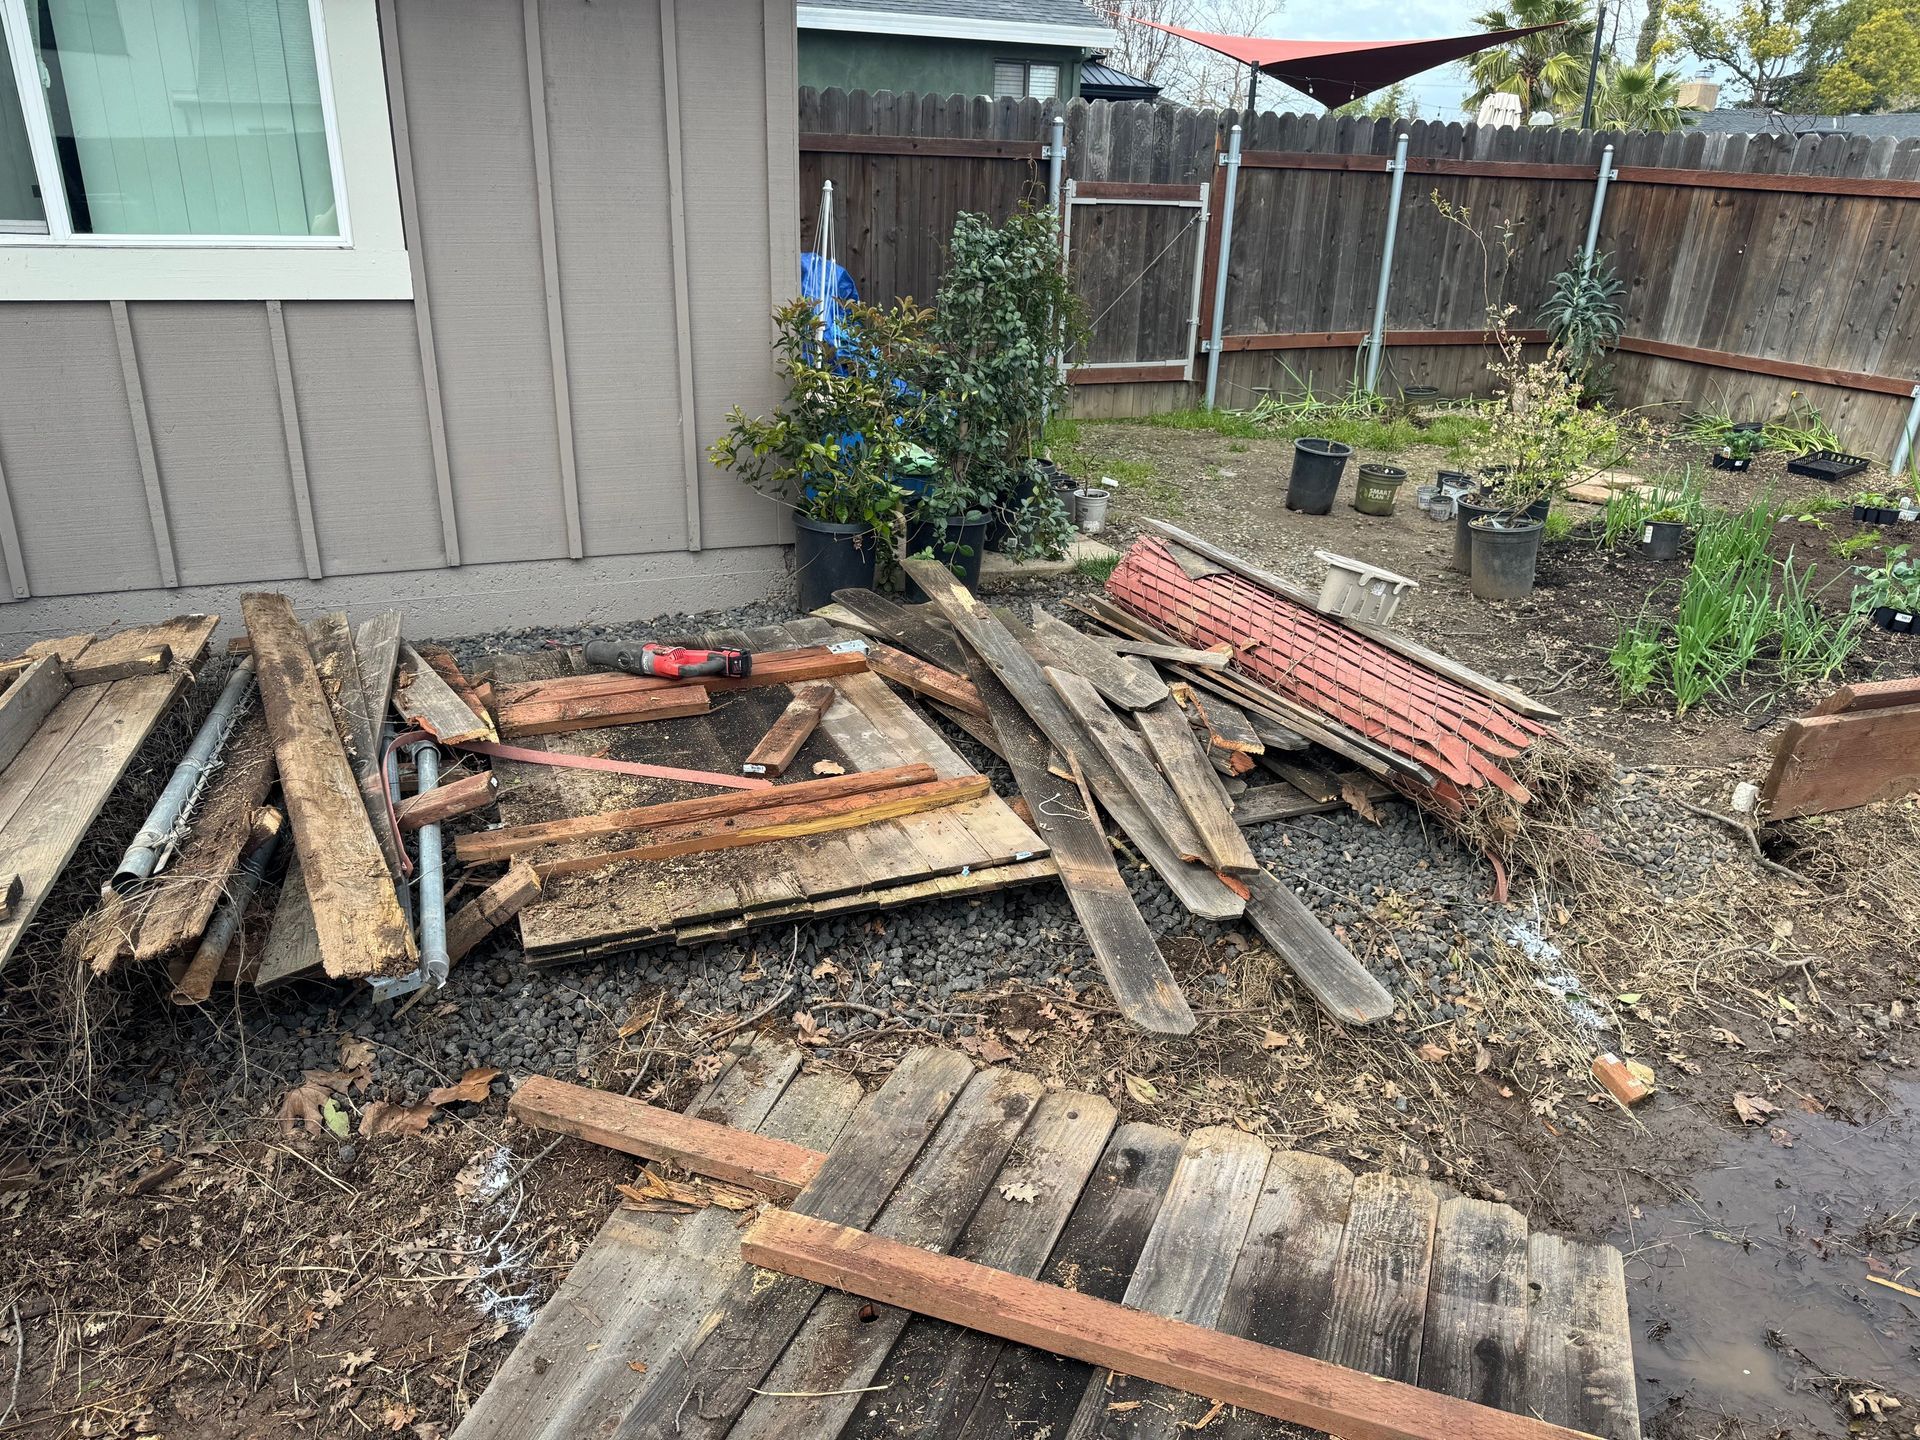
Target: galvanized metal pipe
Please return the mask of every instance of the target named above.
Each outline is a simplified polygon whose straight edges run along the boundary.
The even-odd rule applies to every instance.
[[[1582,273],[1589,274],[1592,270],[1610,181],[1614,178],[1614,147],[1610,144],[1604,147],[1599,167],[1585,246],[1581,257]]]
[[[225,893],[207,927],[183,978],[198,977],[202,983],[190,994],[176,986],[175,1003],[197,1003],[204,1000],[244,919],[247,910],[277,850],[287,825],[276,816],[268,815],[278,823],[249,853],[227,883]]]
[[[1225,193],[1220,220],[1220,239],[1214,289],[1211,330],[1208,342],[1208,357],[1205,408],[1211,411],[1215,405],[1224,329],[1232,237],[1243,134],[1242,127],[1237,124],[1230,129],[1228,150],[1225,160]]]
[[[1913,399],[1906,422],[1889,467],[1890,473],[1897,476],[1903,472],[1912,458],[1916,436],[1920,434],[1920,386],[1915,386],[1912,392]]]
[[[1387,223],[1378,280],[1373,320],[1369,339],[1364,388],[1370,393],[1376,393],[1383,357],[1384,327],[1401,202],[1407,165],[1409,137],[1403,132],[1397,139],[1394,159],[1389,163],[1392,174]]]
[[[1048,195],[1048,206],[1058,214],[1063,174],[1065,149],[1064,138],[1065,121],[1063,115],[1055,115],[1051,120],[1048,152],[1049,166]]]
[[[176,828],[202,786],[211,767],[229,737],[255,682],[254,658],[250,654],[239,663],[147,817],[104,889],[122,892],[151,876],[173,840]]]
[[[441,826],[435,822],[421,825],[417,831],[418,853],[417,870],[421,968],[424,979],[437,987],[445,984],[450,966],[446,943],[446,921]],[[439,786],[439,750],[434,742],[424,742],[411,748],[416,778],[416,794],[424,794]]]

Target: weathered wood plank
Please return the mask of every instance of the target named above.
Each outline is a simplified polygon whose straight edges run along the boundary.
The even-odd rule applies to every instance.
[[[1135,712],[1135,723],[1198,836],[1207,857],[1215,868],[1245,874],[1258,868],[1254,855],[1223,800],[1203,749],[1184,715],[1170,699]]]
[[[497,742],[501,737],[492,721],[474,712],[413,646],[402,643],[400,648],[402,662],[392,701],[409,728],[427,730],[444,744],[454,745],[469,741]]]
[[[872,590],[852,589],[833,592],[835,601],[846,609],[868,632],[902,646],[932,663],[959,674],[967,667],[967,653],[949,627],[936,623],[921,611],[932,607],[904,605]]]
[[[503,738],[516,739],[703,715],[712,707],[707,689],[691,684],[635,694],[613,694],[568,700],[538,701],[499,706],[497,728]]]
[[[60,660],[54,655],[32,660],[0,696],[0,770],[4,769],[23,750],[47,717],[66,695],[71,687]]]
[[[394,809],[400,830],[410,832],[428,824],[439,824],[492,806],[497,800],[498,781],[491,771],[483,771],[457,778],[401,800]]]
[[[417,965],[417,950],[369,819],[306,641],[285,596],[250,593],[242,602],[259,672],[259,685],[308,894],[311,898],[325,970],[335,978],[404,973]]]
[[[1443,1201],[1438,1212],[1420,1363],[1420,1383],[1425,1387],[1496,1408],[1520,1411],[1526,1408],[1524,1369],[1531,1305],[1528,1284],[1528,1226],[1525,1218],[1509,1206],[1454,1196]]]
[[[1638,1440],[1640,1433],[1623,1265],[1620,1253],[1611,1246],[1584,1244],[1549,1234],[1534,1233],[1528,1240],[1529,1291],[1533,1299],[1526,1340],[1525,1388],[1528,1410],[1547,1420],[1612,1440]]]
[[[1775,745],[1775,757],[1761,792],[1761,807],[1768,819],[1778,820],[1851,808],[1905,795],[1920,786],[1920,703],[1803,717],[1790,721]]]
[[[451,915],[447,921],[446,946],[450,964],[458,962],[496,929],[506,923],[541,894],[541,881],[537,871],[524,861],[515,860],[505,874]]]
[[[821,718],[834,702],[837,693],[830,684],[821,682],[793,687],[794,698],[742,763],[742,774],[780,777],[784,774],[815,731]]]
[[[1377,1173],[1354,1179],[1347,1225],[1336,1264],[1324,1358],[1337,1364],[1410,1384],[1418,1380],[1437,1199],[1430,1182]]]
[[[1148,663],[1119,655],[1037,605],[1032,610],[1032,630],[1068,668],[1090,683],[1106,700],[1127,710],[1138,710],[1167,699],[1167,688]]]
[[[103,659],[96,663],[88,656],[68,667],[67,678],[71,687],[110,683],[119,680],[160,673],[170,668],[174,660],[170,647],[161,645],[136,655],[115,659]]]
[[[1250,892],[1245,916],[1329,1015],[1344,1023],[1358,1025],[1374,1024],[1391,1016],[1395,1005],[1390,993],[1280,880],[1262,868],[1242,878]]]
[[[1138,735],[1123,724],[1089,682],[1068,670],[1046,667],[1047,679],[1128,789],[1152,825],[1183,861],[1209,863],[1210,853],[1176,794],[1155,768]]]
[[[297,853],[289,859],[265,944],[251,980],[255,988],[262,990],[320,973],[323,963],[316,924]]]
[[[882,643],[869,643],[867,654],[869,668],[883,678],[930,699],[979,718],[985,718],[986,712],[973,683],[958,675]]]

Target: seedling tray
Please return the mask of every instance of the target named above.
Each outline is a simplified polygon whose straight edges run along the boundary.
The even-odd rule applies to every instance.
[[[1749,470],[1752,462],[1752,456],[1736,457],[1717,450],[1712,453],[1711,461],[1713,468],[1737,472]]]
[[[1878,525],[1900,523],[1902,511],[1898,506],[1874,506],[1855,503],[1852,510],[1853,518],[1860,522]]]
[[[1920,618],[1912,613],[1897,610],[1890,606],[1877,606],[1870,613],[1871,623],[1882,630],[1898,634],[1913,634],[1920,625]]]
[[[1817,450],[1789,460],[1786,469],[1791,473],[1831,482],[1846,478],[1867,469],[1869,461],[1865,458],[1831,450]]]

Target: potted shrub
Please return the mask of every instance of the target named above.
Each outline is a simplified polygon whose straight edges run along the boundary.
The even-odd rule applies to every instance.
[[[1900,545],[1888,549],[1884,564],[1877,569],[1860,567],[1856,571],[1864,580],[1853,592],[1853,607],[1858,612],[1864,612],[1875,627],[1894,633],[1911,634],[1920,629],[1920,561],[1910,557],[1910,546]]]
[[[794,561],[800,609],[808,611],[829,602],[834,589],[872,586],[881,558],[892,556],[903,490],[896,479],[903,461],[911,463],[915,424],[925,393],[908,378],[920,378],[930,353],[926,338],[927,312],[906,301],[885,310],[853,302],[844,306],[850,353],[842,354],[826,343],[811,301],[797,300],[777,311],[777,367],[788,383],[788,397],[772,414],[750,419],[738,405],[729,413],[727,433],[709,447],[709,459],[793,510],[796,533]]]
[[[1739,472],[1749,470],[1754,455],[1764,448],[1765,440],[1761,430],[1736,426],[1730,430],[1720,444],[1712,453],[1712,464],[1715,468]]]
[[[1679,506],[1662,508],[1648,516],[1644,523],[1641,539],[1648,558],[1664,561],[1677,558],[1684,544],[1688,528],[1686,511]]]
[[[965,526],[967,512],[977,510],[987,519],[980,538],[1017,557],[1060,557],[1072,534],[1051,461],[1037,461],[1048,415],[1063,407],[1067,393],[1059,359],[1081,334],[1081,304],[1065,273],[1056,223],[1050,212],[1023,208],[998,227],[982,215],[962,214],[955,223],[934,324],[937,401],[929,410],[929,440],[951,472],[949,485],[938,487],[915,512],[916,524],[938,527]],[[977,579],[977,554],[969,568]]]

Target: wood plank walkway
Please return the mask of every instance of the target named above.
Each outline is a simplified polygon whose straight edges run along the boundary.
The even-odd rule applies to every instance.
[[[1097,1095],[1045,1090],[1030,1077],[1004,1069],[976,1070],[954,1051],[918,1050],[864,1100],[845,1078],[803,1075],[791,1048],[765,1039],[741,1046],[688,1112],[828,1152],[792,1210],[1614,1440],[1640,1436],[1621,1258],[1613,1248],[1535,1234],[1512,1208],[1467,1199],[1422,1179],[1352,1173],[1325,1157],[1280,1152],[1228,1127],[1182,1136],[1151,1124],[1117,1124],[1113,1107]],[[683,1217],[615,1212],[458,1429],[455,1440],[537,1437],[960,1437],[971,1440],[1185,1435],[1213,1408],[1201,1399],[741,1264],[738,1217],[714,1208]],[[1230,1409],[1207,1418],[1207,1435],[1284,1437],[1310,1432]]]
[[[693,944],[773,923],[971,894],[1051,879],[1058,873],[1045,844],[999,796],[990,793],[972,801],[847,831],[771,842],[743,850],[623,864],[616,870],[555,877],[520,917],[524,948],[532,963],[578,960],[666,940]],[[704,770],[735,771],[793,698],[793,686],[770,686],[729,694],[706,715],[544,736],[518,742],[532,747]],[[972,768],[876,674],[861,673],[832,678],[836,698],[786,774],[792,780],[809,778],[815,761],[832,760],[850,773],[924,762],[942,779],[971,773]],[[699,786],[496,760],[501,819],[516,825],[712,793]],[[820,621],[806,620],[750,632],[670,637],[694,645],[727,644],[763,651],[834,642],[847,637]],[[530,680],[565,674],[566,656],[498,656],[496,680]]]

